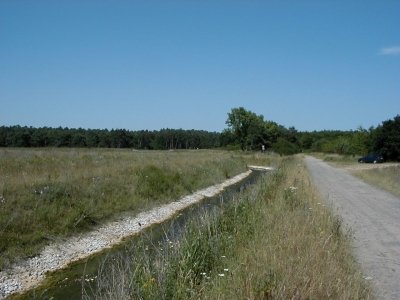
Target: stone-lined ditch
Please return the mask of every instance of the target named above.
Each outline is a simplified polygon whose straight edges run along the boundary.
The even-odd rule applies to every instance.
[[[15,298],[62,299],[80,298],[82,291],[82,280],[94,281],[98,269],[105,259],[113,255],[119,255],[144,234],[154,242],[160,242],[166,235],[171,236],[176,235],[191,217],[205,210],[217,209],[221,202],[227,203],[240,191],[253,183],[266,171],[271,170],[271,168],[249,166],[250,170],[218,184],[196,192],[177,201],[139,214],[133,217],[129,216],[121,218],[98,228],[94,231],[46,247],[39,256],[29,259],[13,267],[14,268],[0,272],[0,299],[15,293],[25,293]]]

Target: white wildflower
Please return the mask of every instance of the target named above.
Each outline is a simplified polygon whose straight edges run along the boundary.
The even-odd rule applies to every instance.
[[[368,276],[363,278],[366,280],[372,280],[373,278],[374,277]]]

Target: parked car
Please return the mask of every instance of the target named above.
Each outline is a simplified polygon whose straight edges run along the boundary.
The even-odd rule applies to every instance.
[[[359,158],[358,161],[360,163],[383,163],[384,161],[382,155],[373,154],[369,154],[369,155]]]

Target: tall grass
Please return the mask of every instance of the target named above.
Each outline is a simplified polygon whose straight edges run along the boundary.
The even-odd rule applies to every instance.
[[[174,200],[183,195],[233,176],[245,170],[247,161],[261,161],[265,158],[254,155],[240,155],[233,152],[215,151],[142,151],[99,149],[7,149],[0,149],[0,270],[8,266],[17,259],[37,254],[45,244],[90,228],[121,213],[135,213],[146,210],[154,206]]]
[[[245,192],[221,212],[208,215],[194,221],[187,229],[180,240],[160,245],[149,245],[144,241],[130,250],[132,254],[104,264],[98,276],[97,287],[94,292],[87,287],[85,297],[101,299],[309,299],[339,298],[344,299],[367,299],[371,297],[370,288],[363,278],[350,252],[350,234],[343,231],[341,220],[331,214],[318,198],[302,162],[297,158],[290,158],[282,161],[278,170],[271,176],[267,177],[253,189]]]

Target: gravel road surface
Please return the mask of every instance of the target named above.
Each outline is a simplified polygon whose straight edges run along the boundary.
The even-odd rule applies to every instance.
[[[369,185],[351,175],[348,171],[332,167],[320,160],[307,156],[305,160],[313,181],[324,200],[342,217],[344,224],[350,228],[354,237],[353,243],[355,256],[360,264],[364,273],[365,278],[371,279],[377,299],[400,299],[400,199],[391,194]]]

